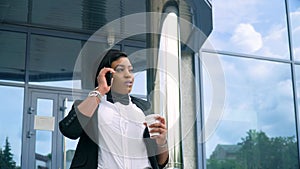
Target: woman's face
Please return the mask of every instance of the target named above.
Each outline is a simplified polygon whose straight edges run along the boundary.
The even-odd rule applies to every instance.
[[[112,62],[111,66],[115,71],[115,73],[113,75],[113,82],[111,88],[112,91],[121,94],[129,94],[131,91],[133,86],[134,78],[133,71],[133,67],[127,57],[120,57],[120,58]]]

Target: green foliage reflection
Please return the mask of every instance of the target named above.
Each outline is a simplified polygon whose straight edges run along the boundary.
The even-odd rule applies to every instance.
[[[243,141],[235,145],[218,145],[210,157],[207,161],[207,169],[299,169],[297,147],[297,142],[295,136],[289,137],[281,137],[269,138],[264,132],[260,131],[253,130],[249,130],[246,137],[241,139]]]
[[[11,152],[11,148],[10,144],[8,140],[8,137],[6,137],[4,148],[3,151],[0,147],[0,169],[17,169],[21,167],[16,167],[16,163],[13,159],[13,154]]]

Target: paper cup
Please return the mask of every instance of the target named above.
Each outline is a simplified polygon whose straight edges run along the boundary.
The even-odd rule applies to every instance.
[[[149,127],[150,125],[156,123],[160,123],[160,121],[155,118],[159,117],[159,115],[157,114],[150,114],[151,115],[147,115],[145,118],[145,122],[146,121],[149,132],[150,132],[152,128]],[[153,132],[155,133],[150,133],[150,137],[156,136],[160,134],[159,132]]]

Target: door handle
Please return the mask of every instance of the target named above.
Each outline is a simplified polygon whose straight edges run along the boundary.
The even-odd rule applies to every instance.
[[[28,138],[32,138],[30,137],[34,136],[35,133],[32,131],[28,131],[26,137]]]
[[[68,112],[67,113],[67,108],[68,98],[66,97],[63,101],[63,105],[64,106],[60,107],[60,110],[62,111],[64,118],[66,116]]]
[[[62,106],[60,107],[60,111],[62,111],[64,113],[67,108],[68,107]]]
[[[35,110],[33,107],[29,107],[28,112],[28,114],[33,114]]]

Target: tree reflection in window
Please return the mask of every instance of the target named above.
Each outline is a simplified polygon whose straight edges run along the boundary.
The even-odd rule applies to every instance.
[[[268,137],[263,131],[249,130],[246,137],[240,139],[243,141],[234,145],[223,145],[219,144],[217,146],[207,162],[207,169],[269,169],[282,168],[291,169],[298,169],[297,146],[297,142],[295,136],[287,137]]]

